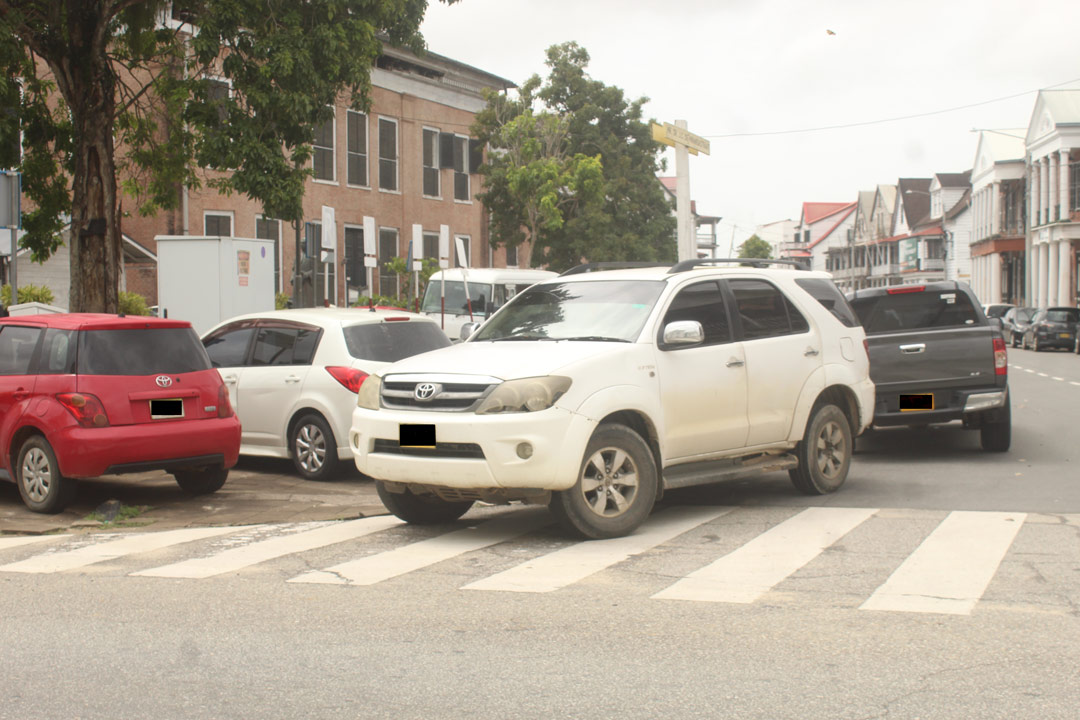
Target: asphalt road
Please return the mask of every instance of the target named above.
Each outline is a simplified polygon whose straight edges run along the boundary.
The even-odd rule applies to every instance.
[[[379,517],[341,522],[302,519],[218,529],[187,523],[133,529],[142,542],[174,532],[218,532],[222,534],[126,554],[113,544],[130,533],[38,537],[33,544],[0,548],[0,596],[7,600],[0,635],[0,718],[584,718],[1075,718],[1080,702],[1080,478],[1077,461],[1080,414],[1080,356],[1015,350],[1010,355],[1014,423],[1013,450],[997,456],[980,451],[977,433],[952,428],[881,431],[863,439],[847,485],[833,497],[807,498],[794,493],[785,475],[672,494],[645,529],[653,533],[679,518],[689,527],[636,548],[568,540],[539,508],[482,508],[451,527],[410,528]],[[755,573],[782,565],[785,555],[822,525],[848,523],[803,564],[772,580]],[[749,554],[749,560],[691,601],[673,591],[704,568]],[[888,592],[906,571],[930,586],[918,598],[933,610],[912,611],[912,592]],[[964,583],[989,568],[969,604],[952,604],[950,583]],[[969,529],[959,543],[942,532],[957,525]],[[350,540],[326,537],[352,527]],[[709,598],[736,589],[746,597]]]

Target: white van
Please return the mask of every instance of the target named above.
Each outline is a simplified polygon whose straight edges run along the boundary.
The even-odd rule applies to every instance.
[[[557,276],[555,272],[540,270],[508,268],[481,268],[464,270],[457,268],[437,272],[430,277],[421,307],[421,313],[435,319],[452,340],[459,341],[462,325],[471,322],[482,322],[515,295],[533,284]],[[463,272],[468,274],[468,301],[466,297]]]

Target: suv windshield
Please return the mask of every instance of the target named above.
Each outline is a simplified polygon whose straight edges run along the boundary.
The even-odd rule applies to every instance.
[[[193,329],[192,328],[141,328],[110,330],[84,330],[79,333],[77,372],[84,375],[131,375],[178,374],[206,370],[211,368],[208,356]]]
[[[469,313],[465,292],[465,284],[460,281],[431,281],[426,289],[422,306],[422,312],[429,313],[439,313],[443,308],[443,287],[445,284],[445,314],[465,315]],[[492,289],[490,284],[468,282],[468,298],[471,302],[472,312],[474,316],[486,317],[491,308],[491,295]]]
[[[355,325],[342,328],[350,356],[359,359],[386,362],[394,362],[401,359],[451,345],[447,336],[434,322],[391,322]]]
[[[474,341],[526,340],[602,340],[630,342],[637,338],[665,285],[659,281],[611,281],[555,282],[536,285],[517,295],[502,312],[482,327],[474,337]]]

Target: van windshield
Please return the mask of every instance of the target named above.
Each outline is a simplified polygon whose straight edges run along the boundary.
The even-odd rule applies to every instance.
[[[434,279],[427,285],[421,310],[426,313],[438,313],[443,310],[442,299],[443,285],[445,285],[445,313],[457,315],[469,315],[466,299],[464,281],[442,281]],[[468,282],[468,298],[471,302],[472,314],[477,317],[486,317],[491,310],[492,292],[492,286],[487,284]]]

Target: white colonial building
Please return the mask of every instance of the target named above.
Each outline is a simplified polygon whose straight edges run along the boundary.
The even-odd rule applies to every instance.
[[[971,285],[982,302],[1024,305],[1025,279],[1025,134],[1025,129],[981,130],[978,140],[972,174],[972,238],[971,242],[972,270]]]

